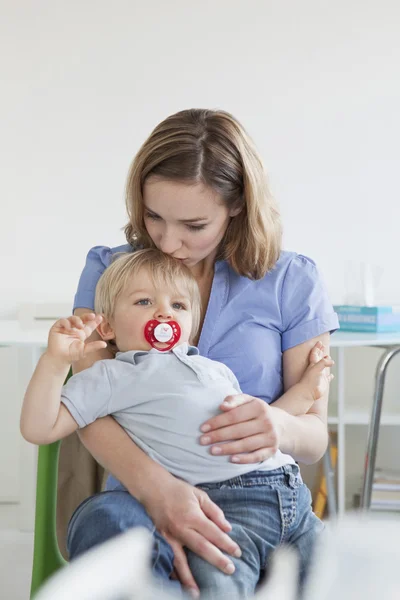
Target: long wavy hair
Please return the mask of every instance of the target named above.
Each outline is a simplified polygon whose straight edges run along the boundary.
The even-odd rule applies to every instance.
[[[219,194],[229,209],[240,208],[240,213],[231,218],[218,252],[218,258],[224,258],[238,274],[254,279],[260,279],[273,268],[280,254],[282,235],[279,210],[270,192],[261,159],[252,141],[239,122],[231,115],[225,111],[202,109],[192,109],[179,112],[167,118],[157,126],[139,150],[131,165],[126,186],[126,204],[129,220],[125,228],[126,240],[134,246],[155,247],[147,231],[144,222],[143,186],[148,177],[155,176],[162,179],[190,184],[202,183]]]

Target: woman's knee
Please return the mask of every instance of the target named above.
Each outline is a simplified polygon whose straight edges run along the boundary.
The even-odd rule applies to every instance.
[[[87,499],[76,509],[69,523],[67,537],[67,546],[70,559],[74,558],[91,548],[106,541],[123,532],[134,527],[146,527],[151,533],[155,530],[153,523],[142,505],[127,492],[118,491],[100,493]]]

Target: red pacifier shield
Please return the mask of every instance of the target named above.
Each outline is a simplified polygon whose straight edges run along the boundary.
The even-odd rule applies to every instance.
[[[180,340],[181,330],[179,325],[176,321],[161,322],[155,319],[149,321],[146,323],[144,332],[145,338],[150,345],[160,351],[168,351]],[[163,348],[158,348],[156,344],[160,343],[168,344]]]

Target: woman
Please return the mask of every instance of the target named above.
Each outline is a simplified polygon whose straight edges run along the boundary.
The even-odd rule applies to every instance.
[[[300,462],[313,463],[324,454],[327,442],[327,394],[305,415],[296,415],[296,410],[279,403],[281,394],[299,380],[307,365],[311,349],[319,339],[329,353],[329,333],[337,327],[337,320],[314,263],[306,257],[281,251],[281,228],[278,210],[269,193],[261,161],[251,141],[239,123],[230,115],[222,111],[188,110],[173,115],[157,126],[135,157],[128,178],[126,199],[129,221],[125,229],[128,246],[112,249],[97,246],[89,252],[75,300],[75,314],[80,315],[92,309],[96,284],[115,251],[132,251],[139,246],[156,247],[185,263],[196,277],[201,293],[203,308],[198,346],[201,354],[224,363],[233,370],[244,393],[238,397],[238,405],[203,424],[201,443],[209,445],[211,453],[229,455],[234,462],[256,463],[273,456],[278,448]],[[187,563],[183,545],[226,573],[231,572],[232,564],[228,555],[238,553],[238,547],[229,536],[230,527],[221,511],[209,499],[205,492],[173,477],[143,453],[111,418],[107,417],[87,427],[81,434],[82,441],[99,462],[107,468],[145,508],[157,529],[174,551],[176,574],[181,583],[195,594],[198,590]],[[121,494],[111,493],[87,501],[74,513],[69,532],[69,548],[73,556],[133,525],[130,521],[129,498],[121,504]],[[117,489],[119,484],[111,477],[107,490]],[[90,365],[81,363],[74,366],[77,371]],[[96,358],[112,357],[110,350]],[[218,441],[232,440],[219,446]]]

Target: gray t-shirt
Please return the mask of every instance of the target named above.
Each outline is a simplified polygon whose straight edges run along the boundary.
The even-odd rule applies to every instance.
[[[116,359],[98,361],[92,367],[73,376],[63,388],[61,399],[79,426],[84,427],[102,416],[112,415],[142,450],[171,473],[195,485],[200,483],[222,481],[255,470],[272,470],[295,461],[289,456],[278,452],[268,460],[257,464],[237,464],[230,462],[229,456],[215,456],[210,454],[210,447],[199,445],[200,427],[205,421],[221,412],[219,407],[227,395],[241,393],[238,382],[231,370],[223,364],[199,355],[197,348],[182,344],[168,352],[160,352],[155,349],[148,351],[130,351],[117,354]]]

